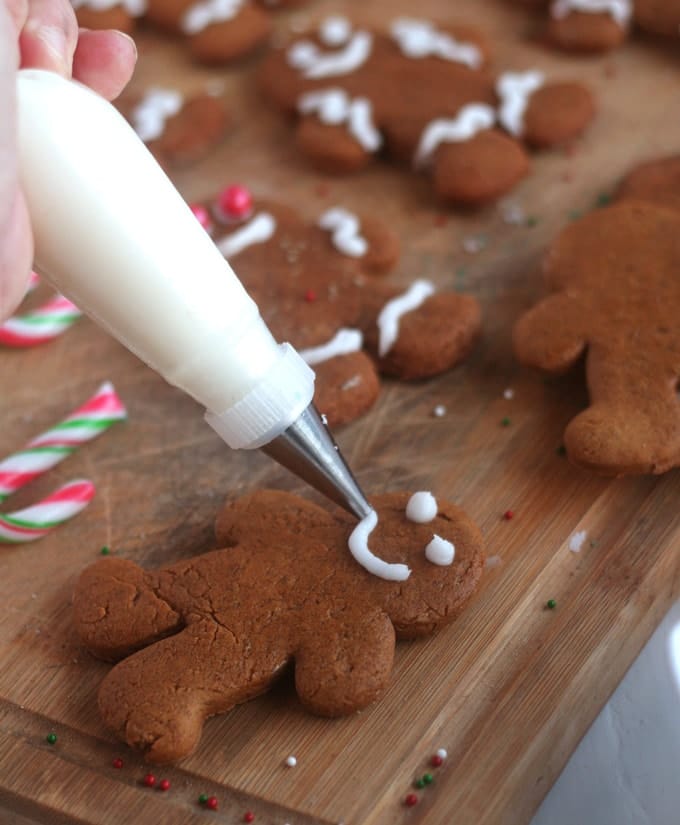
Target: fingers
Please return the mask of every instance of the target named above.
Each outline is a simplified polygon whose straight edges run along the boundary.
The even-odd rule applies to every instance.
[[[21,55],[21,66],[51,70],[66,76],[70,76],[73,57],[78,39],[78,28],[74,12],[68,0],[29,0],[25,11],[26,17],[19,35],[19,43]]]
[[[82,29],[73,59],[73,77],[90,87],[104,97],[110,100],[118,96],[130,79],[136,62],[137,50],[134,41],[128,36],[118,31],[91,31]]]

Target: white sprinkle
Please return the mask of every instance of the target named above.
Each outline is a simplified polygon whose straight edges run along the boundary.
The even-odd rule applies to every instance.
[[[441,748],[436,751],[437,758],[438,757],[443,760],[448,757],[448,753],[446,749],[442,748]]]
[[[295,756],[291,755],[286,758],[285,762],[286,766],[291,767],[295,767],[297,764],[297,760]]]
[[[497,555],[487,557],[485,564],[485,568],[491,569],[497,567],[501,565],[502,561],[501,557]]]
[[[446,406],[439,404],[434,407],[432,413],[434,417],[439,418],[444,417],[447,411]]]
[[[452,564],[455,556],[455,547],[452,543],[434,533],[433,538],[426,547],[425,552],[427,560],[436,565],[441,566],[447,566]]]
[[[527,218],[526,213],[521,204],[516,201],[505,201],[500,204],[500,209],[502,218],[505,223],[511,225],[525,225]]]
[[[512,388],[508,388],[504,390],[503,395],[504,399],[508,400],[512,400],[514,397],[515,393],[513,389]]]
[[[569,550],[575,553],[579,553],[586,539],[587,535],[587,531],[583,531],[577,532],[572,535],[569,542]]]
[[[438,509],[436,500],[430,491],[420,491],[413,494],[410,498],[406,506],[406,517],[411,521],[417,523],[426,523],[432,521],[437,515]]]
[[[358,386],[362,383],[362,378],[359,374],[353,376],[344,383],[341,387],[341,391],[346,391],[354,388]]]
[[[486,238],[483,236],[470,236],[462,240],[462,247],[465,252],[469,254],[476,254],[483,250],[486,246]]]

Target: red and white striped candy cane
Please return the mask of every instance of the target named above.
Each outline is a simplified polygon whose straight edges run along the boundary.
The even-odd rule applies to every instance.
[[[36,504],[15,512],[0,515],[0,543],[26,543],[42,538],[79,513],[88,505],[95,493],[95,486],[90,480],[76,480],[67,483]]]
[[[56,295],[33,311],[20,315],[13,316],[0,325],[0,345],[15,348],[27,348],[49,342],[62,334],[68,329],[82,316],[82,312],[68,299],[60,295]]]

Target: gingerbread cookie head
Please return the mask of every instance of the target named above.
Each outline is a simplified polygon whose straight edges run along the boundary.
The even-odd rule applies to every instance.
[[[225,548],[147,573],[132,562],[108,558],[83,571],[74,594],[75,627],[86,647],[101,658],[118,659],[132,653],[111,671],[100,688],[99,705],[104,721],[120,738],[144,752],[150,761],[165,762],[185,757],[198,744],[204,719],[266,691],[287,664],[294,662],[296,690],[304,707],[330,717],[355,712],[380,697],[388,685],[396,639],[428,634],[458,616],[476,589],[483,567],[482,539],[477,528],[462,511],[423,492],[413,496],[392,493],[372,499],[377,526],[356,525],[346,515],[334,515],[294,495],[264,490],[227,504],[218,517],[217,537]]]
[[[222,141],[229,125],[229,117],[225,103],[219,95],[208,92],[202,92],[186,95],[175,89],[154,87],[146,90],[144,94],[135,98],[120,101],[119,107],[139,136],[162,166],[166,167],[186,164],[200,160]]]
[[[564,372],[585,355],[590,407],[570,422],[563,439],[569,456],[575,463],[604,474],[660,473],[680,464],[680,407],[677,396],[680,377],[680,336],[676,319],[680,310],[680,213],[660,206],[631,200],[591,214],[564,230],[552,244],[544,262],[545,277],[552,295],[527,312],[514,328],[514,348],[520,362],[553,373]]]
[[[594,114],[592,98],[581,84],[550,84],[538,72],[495,74],[488,66],[489,47],[483,35],[472,27],[437,24],[425,20],[398,18],[389,23],[387,35],[354,25],[344,16],[324,19],[319,28],[271,54],[262,65],[260,80],[266,95],[284,111],[298,116],[297,138],[300,148],[320,169],[345,173],[359,169],[380,153],[431,174],[436,192],[447,201],[474,205],[493,200],[514,186],[529,170],[524,145],[549,146],[577,136]]]
[[[680,35],[680,0],[635,0],[635,11],[634,15],[636,24],[645,30],[654,34],[658,34],[676,38]]]
[[[431,281],[417,280],[405,287],[397,287],[381,276],[395,264],[399,253],[397,238],[380,220],[337,206],[327,209],[310,222],[283,204],[255,198],[241,185],[224,188],[215,199],[193,205],[194,211],[226,258],[233,264],[277,340],[291,342],[316,372],[316,402],[332,426],[352,420],[367,411],[379,395],[378,371],[398,378],[413,379],[429,377],[452,368],[468,354],[480,331],[480,308],[473,297],[447,292],[437,293]]]

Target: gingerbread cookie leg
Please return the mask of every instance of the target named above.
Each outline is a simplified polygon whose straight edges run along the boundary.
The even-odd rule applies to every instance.
[[[260,693],[270,684],[274,673],[265,666],[258,673],[253,667],[252,662],[267,662],[270,656],[265,653],[264,658],[243,646],[230,630],[219,625],[211,618],[192,624],[179,634],[166,639],[142,650],[118,664],[103,681],[99,693],[99,708],[105,723],[119,737],[131,746],[144,752],[148,762],[162,763],[182,758],[192,751],[200,739],[204,720]],[[276,664],[283,665],[285,658]]]
[[[678,419],[678,405],[677,388],[680,375],[671,374],[662,370],[654,371],[653,363],[663,364],[665,352],[654,358],[646,351],[639,359],[633,354],[628,358],[612,362],[611,353],[591,346],[587,362],[587,376],[591,406],[571,421],[565,432],[565,444],[570,459],[581,466],[606,475],[616,475],[644,473],[662,473],[676,465],[680,459],[680,423]]]
[[[332,717],[348,714],[362,708],[379,698],[387,686],[392,666],[395,641],[394,629],[387,615],[378,610],[342,602],[334,605],[323,616],[324,633],[320,636],[313,620],[300,648],[295,655],[295,679],[298,696],[306,708],[320,715]]]
[[[527,312],[517,323],[513,331],[513,344],[516,356],[522,363],[553,373],[561,373],[566,371],[578,361],[585,349],[587,341],[582,329],[583,311],[581,307],[564,294],[550,296]]]

